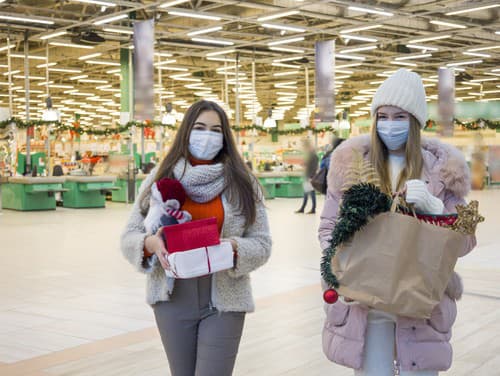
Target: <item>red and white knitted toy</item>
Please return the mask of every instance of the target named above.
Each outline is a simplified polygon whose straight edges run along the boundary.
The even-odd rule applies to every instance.
[[[149,233],[156,233],[159,227],[183,223],[190,221],[193,218],[189,212],[180,209],[184,203],[186,198],[186,194],[182,185],[178,180],[166,178],[162,178],[153,184],[151,188],[150,208],[144,222],[146,229]]]

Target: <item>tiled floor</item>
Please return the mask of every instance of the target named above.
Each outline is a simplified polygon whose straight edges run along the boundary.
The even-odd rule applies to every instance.
[[[118,238],[130,208],[123,204],[109,203],[107,209],[89,210],[75,210],[59,208],[54,212],[23,213],[4,210],[0,216],[0,376],[126,375],[168,375],[168,368],[154,323],[151,310],[144,302],[144,276],[133,271],[119,253]],[[350,370],[330,364],[322,355],[320,334],[323,318],[318,270],[320,251],[316,238],[319,216],[291,214],[301,202],[295,199],[278,199],[268,201],[274,244],[273,254],[269,264],[253,274],[254,293],[257,299],[257,312],[248,317],[236,368],[235,375],[352,375]],[[479,244],[475,251],[459,262],[458,269],[465,279],[466,293],[459,305],[459,316],[454,333],[455,362],[453,367],[446,375],[499,375],[500,363],[500,218],[500,191],[473,192],[471,197],[480,199],[480,209],[487,219],[478,229]]]

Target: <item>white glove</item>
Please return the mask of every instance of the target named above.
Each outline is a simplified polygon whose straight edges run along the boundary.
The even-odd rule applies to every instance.
[[[420,180],[415,179],[413,180],[408,180],[406,183],[406,201],[415,205],[415,208],[418,212],[428,214],[442,214],[444,210],[444,205],[442,201],[438,198],[432,195],[428,190],[425,183]]]

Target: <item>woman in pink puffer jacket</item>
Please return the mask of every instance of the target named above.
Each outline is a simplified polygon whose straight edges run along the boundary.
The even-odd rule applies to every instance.
[[[388,192],[405,192],[407,201],[413,203],[417,211],[435,214],[456,212],[456,204],[465,204],[465,199],[470,187],[470,174],[464,158],[458,150],[435,139],[421,140],[420,133],[427,116],[424,86],[418,74],[401,69],[383,83],[375,94],[372,105],[372,114],[375,119],[371,136],[361,136],[350,139],[338,147],[332,156],[328,178],[328,190],[319,230],[319,237],[323,251],[328,248],[338,212],[341,190],[347,173],[354,159],[354,150],[373,163],[382,181],[382,189]],[[342,299],[331,305],[326,305],[327,315],[323,332],[323,350],[330,361],[355,369],[356,376],[392,376],[399,373],[403,376],[432,376],[450,368],[452,359],[451,329],[457,315],[456,300],[460,298],[463,290],[460,278],[455,272],[443,298],[428,320],[399,317]],[[461,257],[473,249],[475,244],[475,236],[469,236]]]

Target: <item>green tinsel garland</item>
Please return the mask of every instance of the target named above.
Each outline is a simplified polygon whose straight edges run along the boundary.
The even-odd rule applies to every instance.
[[[302,134],[306,132],[311,131],[316,134],[326,132],[333,132],[334,130],[332,127],[318,128],[307,126],[309,127],[302,128],[285,130],[281,130],[276,128],[266,128],[255,125],[251,125],[253,126],[235,127],[231,128],[236,132],[245,131],[256,130],[262,133],[282,135],[295,135]]]
[[[368,223],[369,219],[381,213],[389,211],[392,204],[391,198],[374,185],[369,183],[361,183],[352,186],[344,193],[341,206],[339,210],[339,215],[338,220],[332,233],[332,237],[330,247],[326,250],[321,263],[321,275],[325,282],[331,287],[338,288],[339,284],[336,276],[332,273],[331,266],[331,260],[335,255],[338,246],[347,241],[358,231]]]
[[[119,125],[114,128],[107,128],[103,130],[87,128],[82,126],[76,127],[73,125],[67,125],[57,121],[51,121],[33,120],[27,122],[17,118],[12,118],[1,122],[0,123],[0,129],[4,129],[11,124],[15,124],[18,129],[25,129],[31,127],[35,127],[53,125],[53,132],[72,131],[80,135],[86,133],[90,135],[114,135],[126,132],[132,127],[142,128],[146,128],[159,126],[170,129],[176,129],[175,125],[165,125],[158,121],[148,121],[144,122],[136,121],[130,121],[124,125]]]
[[[472,130],[476,131],[479,130],[490,129],[498,131],[500,130],[500,121],[496,121],[480,118],[476,120],[469,122],[463,122],[458,119],[454,119],[454,124],[459,127],[461,127],[467,130]],[[424,130],[434,129],[437,128],[437,123],[435,120],[429,119],[426,123]]]

